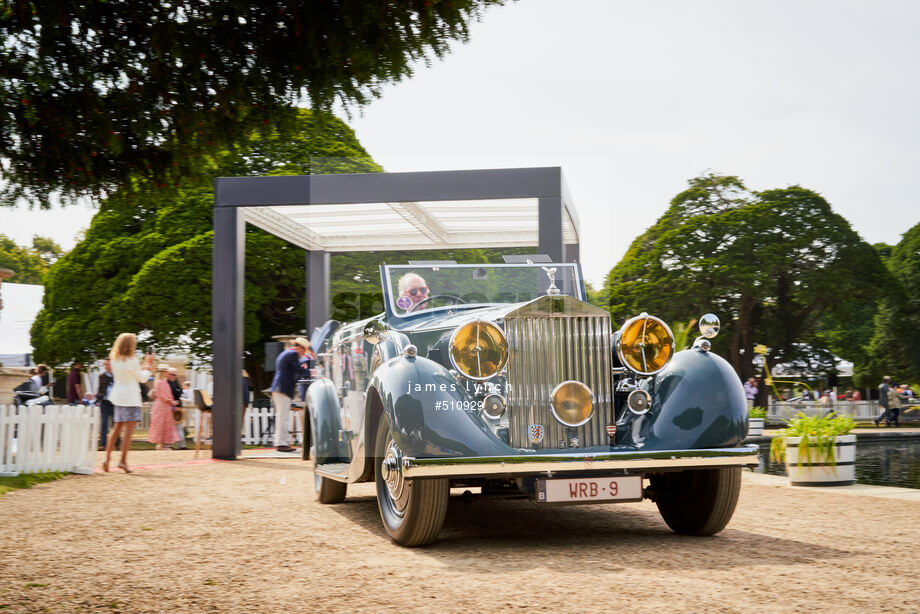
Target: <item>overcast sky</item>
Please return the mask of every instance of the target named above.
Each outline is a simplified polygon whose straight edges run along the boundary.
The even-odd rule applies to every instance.
[[[655,222],[689,178],[709,169],[739,176],[754,190],[798,184],[819,192],[870,242],[898,242],[901,233],[920,220],[916,182],[920,161],[920,1],[701,1],[524,0],[485,11],[483,22],[472,25],[470,41],[430,67],[419,66],[413,79],[385,87],[383,98],[356,112],[350,122],[367,151],[389,171],[562,165],[581,223],[582,262],[587,279],[595,283],[619,260],[634,237]],[[69,249],[76,231],[87,226],[91,210],[73,208],[52,213],[0,210],[0,231],[26,244],[33,233],[50,235]]]

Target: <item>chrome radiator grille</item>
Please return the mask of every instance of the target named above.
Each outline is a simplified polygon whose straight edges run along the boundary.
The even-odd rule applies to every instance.
[[[614,418],[611,367],[611,327],[609,314],[598,309],[596,315],[572,315],[568,313],[549,313],[533,316],[533,309],[524,317],[508,314],[504,321],[510,352],[508,363],[508,390],[510,441],[512,446],[520,448],[559,448],[561,441],[568,441],[567,432],[575,431],[580,447],[606,445],[609,441],[605,428]],[[577,380],[587,385],[593,392],[595,399],[594,415],[586,424],[573,429],[563,426],[553,416],[550,409],[550,395],[555,386],[566,380]],[[543,425],[545,434],[541,444],[532,444],[529,437],[529,425]]]

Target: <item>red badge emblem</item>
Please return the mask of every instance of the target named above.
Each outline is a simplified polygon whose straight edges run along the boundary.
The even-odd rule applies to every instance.
[[[529,427],[529,434],[530,442],[535,444],[543,442],[544,437],[544,426],[540,424],[530,424]]]
[[[614,438],[616,434],[616,424],[608,424],[605,428],[607,433],[609,437]]]

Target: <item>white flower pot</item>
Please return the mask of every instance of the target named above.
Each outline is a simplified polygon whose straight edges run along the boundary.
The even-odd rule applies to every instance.
[[[764,424],[764,418],[749,418],[748,423],[749,425],[747,435],[749,437],[755,436],[759,436],[763,434]]]
[[[825,486],[848,485],[856,483],[855,469],[856,435],[843,435],[835,438],[834,447],[834,455],[832,460],[821,458],[816,450],[812,451],[809,462],[800,466],[798,462],[802,437],[787,437],[786,460],[786,469],[792,485],[807,486]]]

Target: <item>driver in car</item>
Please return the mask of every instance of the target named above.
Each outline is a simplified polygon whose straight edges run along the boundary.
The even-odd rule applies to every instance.
[[[428,305],[418,303],[426,301],[429,295],[429,289],[424,279],[419,274],[412,272],[408,272],[401,277],[398,282],[398,287],[399,297],[397,300],[397,306],[408,312],[414,311],[417,309],[423,309]]]

